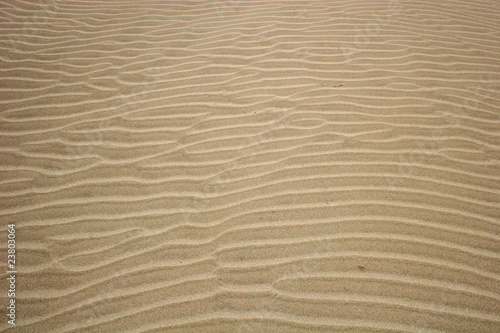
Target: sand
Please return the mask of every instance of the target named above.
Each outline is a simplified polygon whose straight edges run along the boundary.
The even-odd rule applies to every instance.
[[[0,134],[1,306],[0,332],[179,332],[500,332],[500,138],[500,1],[57,1],[2,0],[0,4]],[[8,323],[7,224],[16,224],[16,327]]]

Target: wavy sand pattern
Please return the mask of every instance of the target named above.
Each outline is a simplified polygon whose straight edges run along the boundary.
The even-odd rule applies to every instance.
[[[489,1],[62,1],[2,0],[0,6],[0,106],[0,214],[2,222],[2,257],[6,257],[6,223],[16,223],[18,251],[18,318],[15,330],[2,314],[0,330],[26,332],[500,332],[500,148],[500,1]],[[6,260],[2,260],[2,300],[6,300]]]

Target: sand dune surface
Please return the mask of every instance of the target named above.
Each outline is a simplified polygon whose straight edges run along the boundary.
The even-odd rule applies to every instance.
[[[2,309],[0,332],[98,332],[500,332],[500,110],[500,1],[148,1],[4,0],[0,2],[0,189]],[[8,323],[7,239],[9,223],[16,226],[16,327]]]

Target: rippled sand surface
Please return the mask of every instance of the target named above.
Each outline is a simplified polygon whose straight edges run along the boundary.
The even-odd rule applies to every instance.
[[[237,332],[500,332],[500,1],[39,1],[1,0],[0,5],[0,191],[2,308],[7,304],[7,223],[16,223],[17,259],[17,327],[13,328],[2,314],[0,332]]]

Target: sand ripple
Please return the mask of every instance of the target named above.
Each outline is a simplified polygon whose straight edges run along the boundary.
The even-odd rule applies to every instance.
[[[0,217],[4,224],[16,223],[18,236],[18,332],[500,332],[500,140],[500,3],[493,1],[216,1],[4,1],[0,2]],[[13,331],[3,318],[0,330]]]

